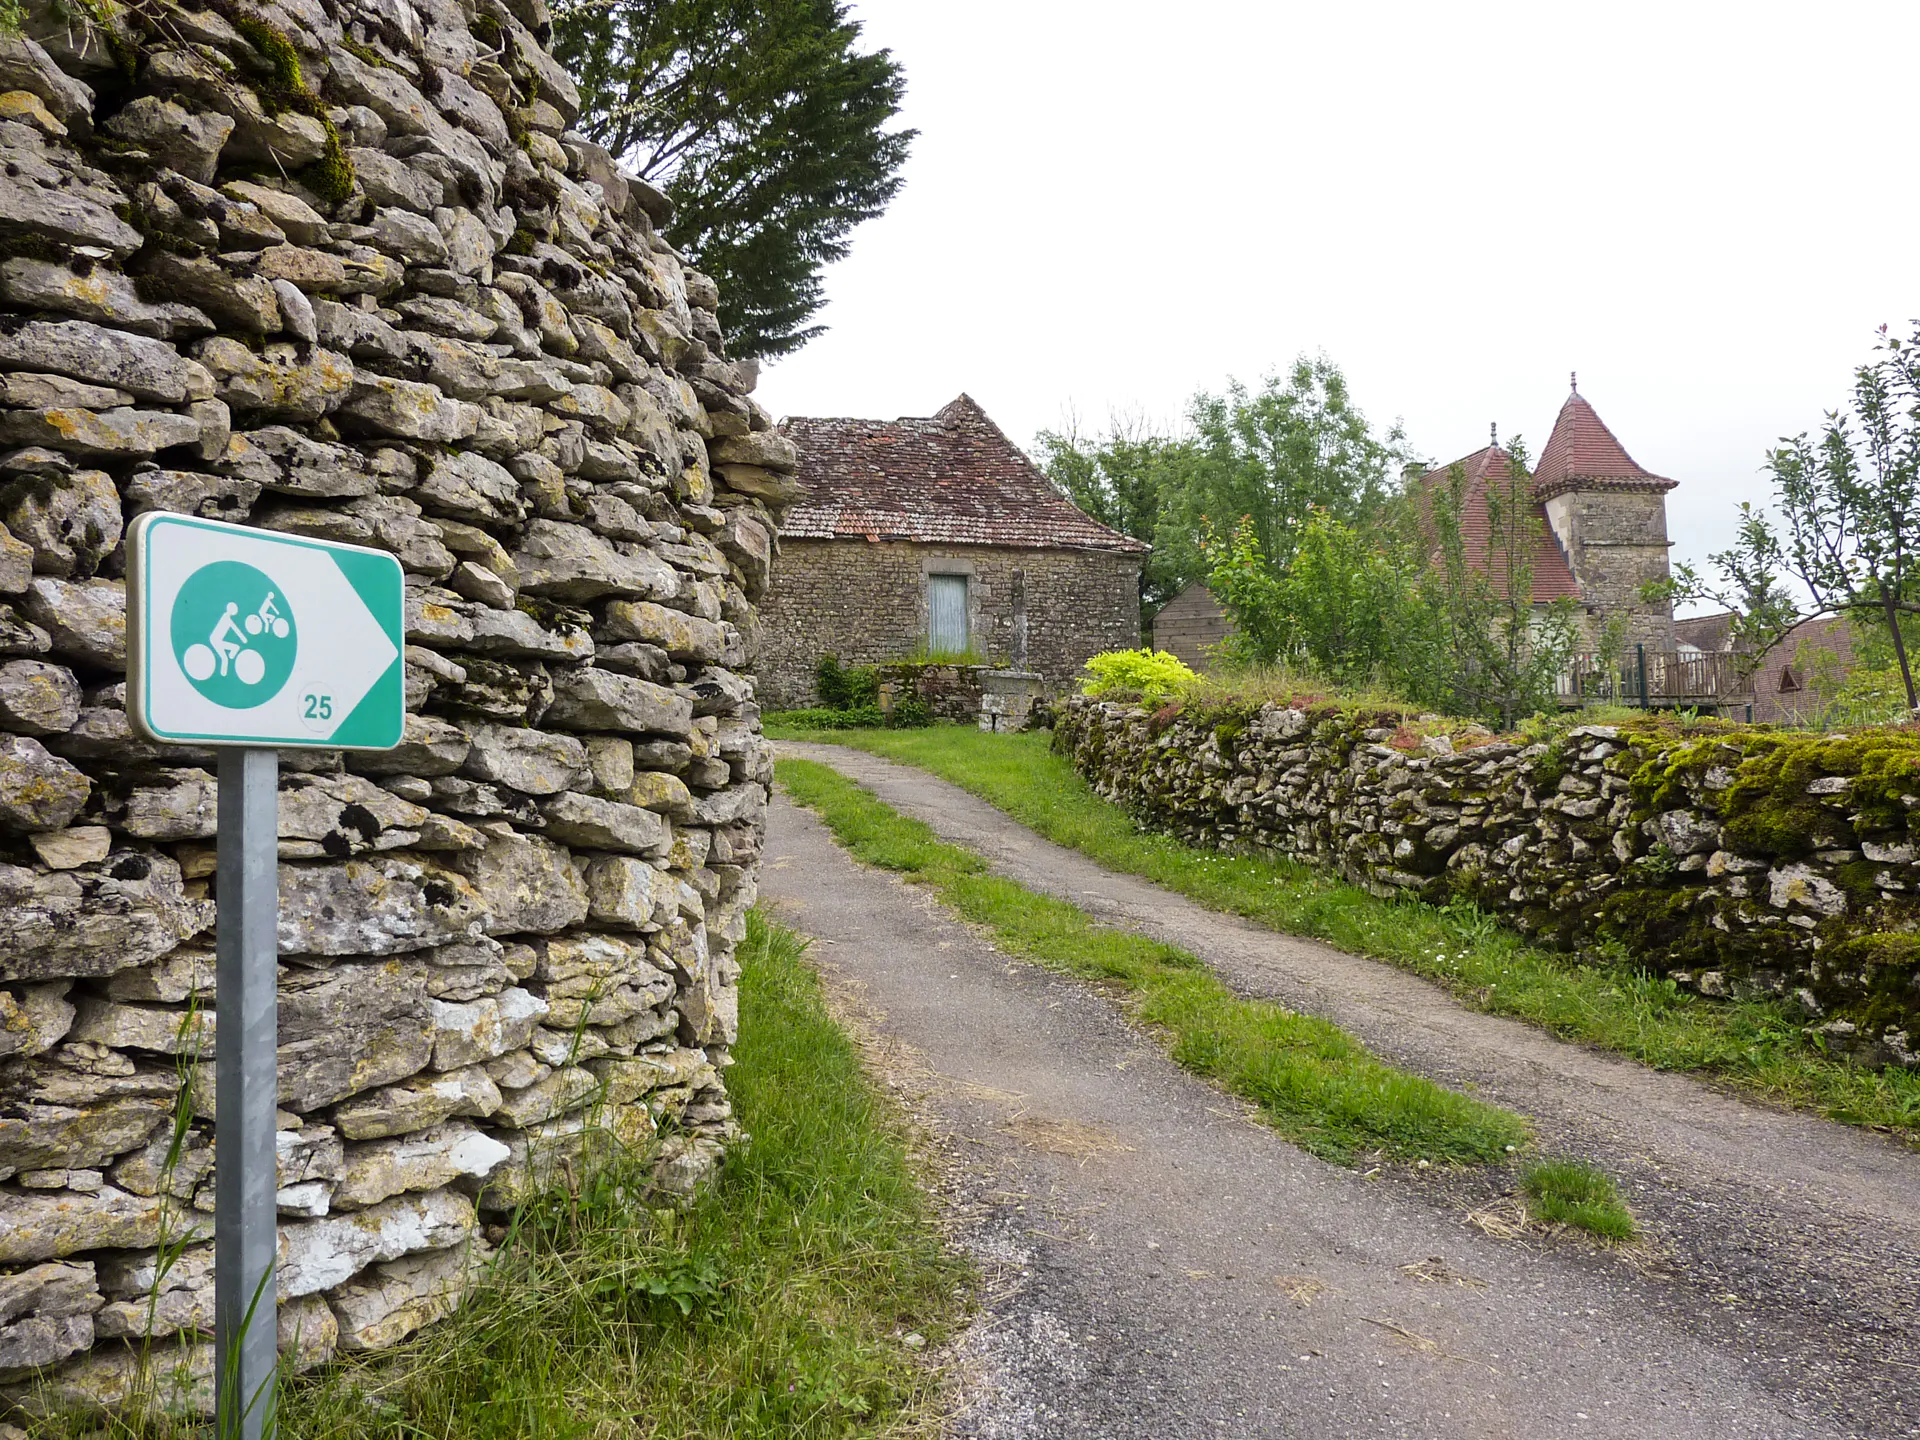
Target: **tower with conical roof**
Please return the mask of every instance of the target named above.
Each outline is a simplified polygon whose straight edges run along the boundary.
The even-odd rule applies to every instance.
[[[1640,595],[1646,581],[1667,578],[1669,570],[1665,496],[1678,482],[1650,473],[1634,460],[1577,388],[1577,376],[1534,471],[1535,493],[1576,581],[1591,637],[1597,639],[1602,625],[1614,614],[1627,614],[1627,641],[1669,651],[1675,644],[1671,603],[1648,604]]]

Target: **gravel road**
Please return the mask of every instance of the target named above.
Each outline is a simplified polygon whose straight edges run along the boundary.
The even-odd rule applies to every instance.
[[[1207,911],[1143,880],[1111,874],[926,773],[841,748],[785,745],[781,751],[826,761],[1023,883],[1200,954],[1235,988],[1329,1016],[1391,1061],[1526,1113],[1547,1149],[1593,1159],[1616,1176],[1650,1235],[1646,1245],[1604,1253],[1577,1239],[1507,1232],[1506,1176],[1386,1167],[1364,1174],[1323,1164],[1258,1127],[1239,1104],[1176,1068],[1095,989],[1008,959],[913,888],[850,861],[811,815],[776,804],[763,890],[785,920],[820,941],[815,953],[891,1061],[884,1067],[934,1138],[961,1233],[989,1270],[989,1302],[962,1350],[963,1436],[1806,1436],[1917,1437],[1920,1426],[1920,1155],[1868,1134],[1781,1112],[1460,1007],[1440,988],[1386,966]]]

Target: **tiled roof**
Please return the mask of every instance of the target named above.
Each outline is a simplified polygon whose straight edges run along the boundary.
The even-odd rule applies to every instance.
[[[1543,500],[1573,488],[1598,488],[1667,491],[1678,482],[1651,474],[1635,462],[1586,400],[1575,390],[1563,405],[1551,435],[1534,470],[1536,495]]]
[[[1486,566],[1491,532],[1486,499],[1488,476],[1501,474],[1511,461],[1505,449],[1490,445],[1454,463],[1464,469],[1467,483],[1462,516],[1462,531],[1468,561],[1478,569]],[[1540,605],[1564,598],[1580,599],[1581,593],[1566,556],[1554,536],[1543,505],[1535,503],[1539,532],[1532,576],[1532,601]],[[1429,497],[1436,486],[1447,483],[1451,466],[1441,466],[1424,474],[1419,482]],[[1496,589],[1504,594],[1504,577],[1495,572],[1489,575]]]
[[[780,427],[797,445],[802,496],[786,513],[782,536],[813,539],[909,540],[929,543],[1145,553],[1150,546],[1100,525],[1063,497],[971,398],[964,393],[931,417],[878,421],[849,418],[790,417]]]
[[[1715,653],[1729,650],[1731,646],[1731,625],[1735,615],[1731,610],[1706,615],[1676,619],[1674,623],[1676,638],[1680,644],[1693,646],[1705,652]]]

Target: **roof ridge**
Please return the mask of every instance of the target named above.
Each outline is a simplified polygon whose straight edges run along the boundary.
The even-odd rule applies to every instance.
[[[888,538],[938,543],[1145,553],[1152,547],[1100,523],[1073,504],[967,393],[963,392],[932,416],[879,421],[850,417],[789,417],[781,423],[800,449],[800,470],[808,492],[787,513],[782,533],[799,538]]]

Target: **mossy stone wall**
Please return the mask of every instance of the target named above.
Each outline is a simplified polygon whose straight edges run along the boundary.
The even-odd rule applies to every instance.
[[[1910,1037],[1920,1034],[1920,884],[1913,816],[1920,803],[1920,737],[1901,730],[1819,736],[1744,727],[1582,726],[1549,743],[1521,744],[1488,735],[1422,735],[1389,716],[1263,704],[1212,710],[1143,707],[1077,698],[1059,708],[1054,744],[1098,790],[1151,826],[1215,848],[1258,848],[1332,867],[1375,892],[1441,902],[1462,895],[1541,941],[1576,950],[1613,949],[1708,996],[1775,995],[1799,1007],[1833,1046],[1869,1063],[1916,1064]]]

